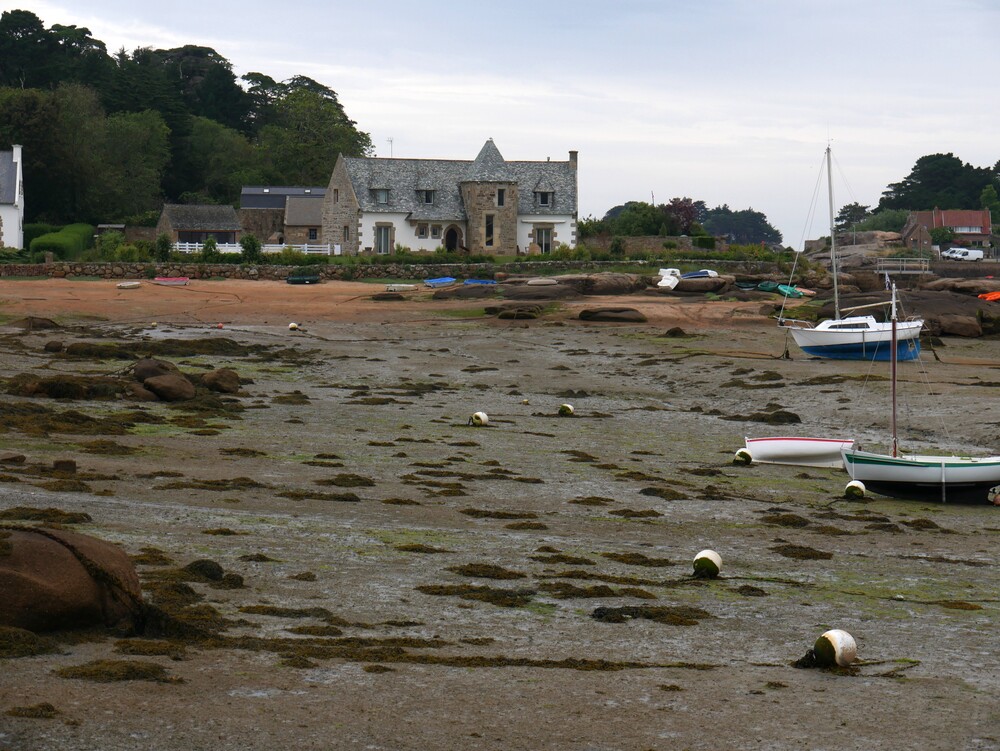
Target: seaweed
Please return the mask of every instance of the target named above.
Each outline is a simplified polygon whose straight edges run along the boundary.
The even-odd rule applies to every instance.
[[[59,651],[57,644],[49,638],[43,637],[24,629],[6,626],[0,626],[0,658],[13,658],[28,657],[54,653]]]
[[[40,719],[51,719],[60,714],[59,710],[54,707],[51,703],[45,702],[29,706],[18,706],[12,707],[5,712],[6,715],[14,717]]]
[[[62,668],[55,670],[55,674],[63,678],[85,680],[102,683],[139,680],[166,683],[184,683],[183,679],[169,676],[165,668],[157,663],[144,661],[104,660],[95,660],[81,665]]]
[[[601,554],[604,558],[629,565],[652,567],[663,567],[673,565],[669,559],[663,558],[651,558],[639,553],[624,553],[606,552]]]
[[[485,578],[503,580],[521,579],[526,578],[525,574],[507,569],[493,564],[475,563],[471,563],[458,566],[450,567],[446,569],[462,576],[478,578]]]
[[[485,586],[457,585],[422,585],[416,587],[417,591],[430,595],[439,596],[456,596],[463,599],[480,601],[508,608],[522,607],[530,603],[537,591],[529,589],[520,589],[514,590],[493,588]]]
[[[811,547],[792,544],[781,544],[771,548],[771,550],[785,557],[801,560],[827,560],[833,558],[833,553],[817,550]]]
[[[537,519],[537,514],[530,512],[523,512],[501,511],[486,509],[470,508],[461,509],[459,513],[475,518],[502,519],[510,520],[533,519]]]
[[[632,619],[641,618],[664,624],[688,626],[697,625],[701,619],[714,617],[709,613],[701,608],[687,606],[627,606],[623,607],[598,607],[591,613],[591,617],[601,622],[608,623],[622,623]]]
[[[76,524],[89,523],[93,521],[91,516],[84,512],[66,512],[54,507],[41,509],[29,507],[18,506],[0,511],[0,520],[34,521],[64,524]]]

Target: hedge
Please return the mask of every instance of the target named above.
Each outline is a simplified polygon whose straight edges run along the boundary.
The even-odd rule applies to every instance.
[[[35,239],[46,234],[57,232],[61,227],[45,223],[28,223],[24,225],[23,234],[24,247],[30,249],[31,242]]]
[[[88,224],[79,223],[65,226],[60,231],[44,234],[32,240],[29,246],[32,253],[41,252],[53,252],[59,259],[70,259],[81,253],[92,244],[95,228]]]

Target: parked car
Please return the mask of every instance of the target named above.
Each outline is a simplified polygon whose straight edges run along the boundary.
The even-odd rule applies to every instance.
[[[954,256],[954,260],[971,261],[981,261],[984,257],[984,253],[982,250],[974,249],[963,249]]]

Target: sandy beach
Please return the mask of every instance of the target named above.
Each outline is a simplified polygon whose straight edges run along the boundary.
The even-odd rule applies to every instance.
[[[732,464],[746,435],[849,435],[872,449],[886,444],[888,387],[882,365],[805,358],[765,314],[766,304],[645,295],[559,301],[536,320],[501,320],[484,314],[482,300],[435,301],[422,289],[393,302],[371,299],[384,286],[352,282],[302,286],[268,282],[194,281],[188,286],[119,290],[113,281],[0,281],[1,410],[28,402],[51,410],[37,430],[0,416],[0,456],[24,458],[0,464],[0,513],[20,506],[88,514],[71,528],[120,544],[133,558],[151,603],[162,602],[188,563],[212,560],[244,586],[187,578],[196,599],[171,608],[196,608],[218,639],[182,639],[162,635],[61,637],[54,653],[0,660],[0,750],[59,749],[554,749],[931,749],[1000,749],[1000,663],[994,635],[1000,603],[996,553],[1000,508],[843,496],[843,470]],[[916,363],[902,365],[904,440],[913,448],[998,454],[1000,341],[947,338]],[[241,376],[240,392],[196,411],[158,402],[39,398],[7,393],[19,377],[127,377],[128,358],[67,353],[73,342],[115,346],[136,357],[151,353],[190,374],[228,367]],[[857,639],[860,662],[844,670],[798,669],[795,662],[827,628],[845,629]],[[164,669],[159,680],[98,682],[65,677],[55,671],[101,660],[152,662]],[[121,431],[63,432],[68,409],[102,420],[138,411]],[[636,307],[647,324],[585,323],[579,310],[604,306]],[[693,579],[691,558],[708,547],[724,559],[719,579]],[[49,471],[56,460],[76,461],[76,486],[58,485]],[[761,417],[782,410],[798,415],[798,424],[768,425]],[[55,711],[43,719],[6,713],[44,703]],[[58,328],[23,328],[27,316],[50,319]],[[468,424],[476,410],[489,414],[487,427]]]

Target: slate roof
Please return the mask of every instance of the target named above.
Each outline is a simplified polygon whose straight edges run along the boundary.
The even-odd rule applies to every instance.
[[[173,230],[211,231],[239,231],[241,226],[234,208],[228,205],[191,205],[165,204],[163,208],[163,215],[169,223]]]
[[[304,196],[309,195],[323,197],[326,192],[326,187],[294,186],[243,186],[241,190],[240,208],[285,208],[287,196]]]
[[[460,191],[462,181],[517,183],[520,200],[519,212],[523,214],[552,215],[577,212],[577,191],[576,172],[571,162],[505,161],[491,139],[487,141],[475,160],[400,159],[396,158],[345,158],[345,166],[362,211],[368,213],[406,213],[414,220],[433,221],[463,221],[467,219]],[[542,189],[555,193],[552,206],[534,207],[534,194],[539,185],[548,186]],[[388,204],[376,204],[375,189],[389,189]],[[424,205],[420,191],[434,190],[434,205]]]
[[[13,151],[0,151],[0,204],[13,205],[16,201],[16,166],[13,159]]]
[[[311,226],[318,227],[322,224],[323,196],[290,196],[286,197],[284,222],[286,226]]]

